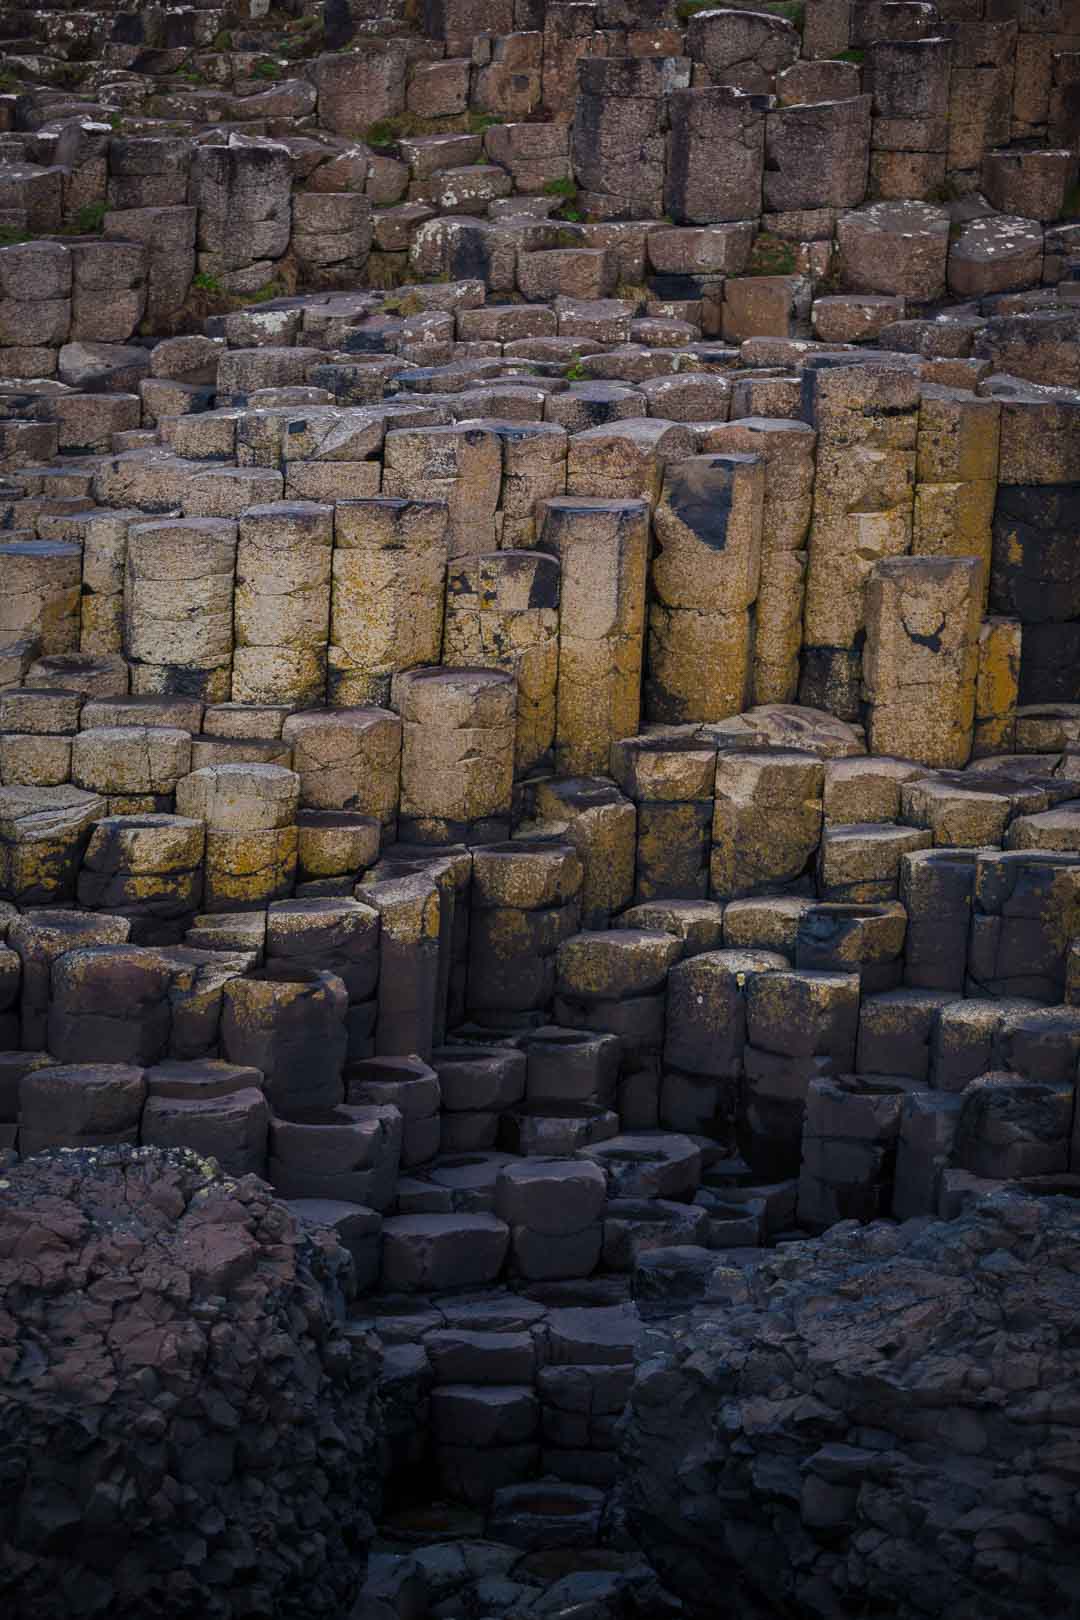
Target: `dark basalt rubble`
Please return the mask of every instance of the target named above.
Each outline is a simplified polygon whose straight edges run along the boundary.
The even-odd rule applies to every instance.
[[[987,1196],[956,1221],[834,1226],[823,1238],[779,1249],[754,1270],[717,1269],[708,1304],[647,1330],[621,1435],[625,1513],[648,1554],[694,1615],[715,1616],[720,1591],[738,1616],[863,1617],[1020,1620],[1080,1613],[1077,1383],[1080,1205],[1066,1197],[1033,1198],[1007,1188]]]
[[[253,1177],[232,1181],[190,1151],[122,1148],[67,1151],[27,1160],[0,1179],[0,1607],[12,1620],[87,1617],[343,1617],[362,1579],[381,1464],[376,1400],[378,1345],[372,1336],[342,1334],[342,1319],[353,1284],[347,1254],[325,1232],[303,1232],[267,1186]]]

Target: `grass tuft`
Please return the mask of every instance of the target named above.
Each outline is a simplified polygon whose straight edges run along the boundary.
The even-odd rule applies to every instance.
[[[791,244],[769,232],[762,232],[755,239],[747,267],[744,274],[752,276],[766,276],[792,274],[796,263],[794,249]]]

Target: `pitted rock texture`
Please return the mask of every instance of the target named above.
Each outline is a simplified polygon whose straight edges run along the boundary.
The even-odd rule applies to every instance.
[[[1077,1405],[1080,1205],[1066,1196],[1039,1199],[1004,1190],[986,1197],[955,1223],[912,1221],[900,1227],[837,1225],[824,1238],[779,1251],[750,1272],[718,1271],[709,1305],[648,1330],[622,1434],[626,1512],[643,1548],[695,1615],[712,1615],[717,1591],[740,1617],[948,1617],[952,1620],[1076,1615],[1080,1590],[1077,1478],[1080,1409]]]
[[[116,1148],[45,1154],[6,1172],[0,1184],[0,1610],[10,1617],[128,1617],[337,1616],[346,1614],[363,1576],[380,1461],[374,1393],[378,1357],[373,1339],[345,1338],[339,1324],[352,1287],[350,1259],[330,1237],[301,1233],[288,1212],[254,1176],[233,1182],[188,1151]]]

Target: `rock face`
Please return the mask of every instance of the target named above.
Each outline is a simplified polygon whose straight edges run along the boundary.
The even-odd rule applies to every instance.
[[[301,1232],[289,1213],[255,1177],[229,1181],[188,1150],[114,1148],[43,1155],[8,1172],[0,1185],[0,1604],[9,1617],[294,1616],[345,1615],[363,1575],[379,1461],[373,1394],[378,1356],[368,1335],[346,1338],[339,1325],[352,1284],[351,1263],[331,1236]]]
[[[1076,1481],[1080,1206],[1066,1197],[1038,1198],[1001,1190],[951,1224],[912,1220],[901,1227],[838,1225],[824,1239],[777,1252],[755,1271],[719,1270],[711,1285],[712,1303],[648,1331],[621,1439],[626,1474],[624,1506],[645,1550],[694,1615],[716,1614],[711,1595],[721,1590],[739,1616],[950,1616],[950,1620],[1075,1614],[1080,1583]]]

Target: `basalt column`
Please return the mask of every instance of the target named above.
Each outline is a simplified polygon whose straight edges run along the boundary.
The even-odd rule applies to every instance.
[[[869,708],[869,743],[874,753],[914,760],[933,767],[958,768],[966,764],[972,749],[983,565],[973,558],[912,557],[891,559],[876,565],[867,594],[867,633],[864,669]]]
[[[217,703],[230,697],[233,644],[233,604],[237,543],[236,523],[220,518],[172,518],[132,526],[128,534],[125,586],[125,653],[132,665],[132,689],[138,693],[178,693]]]
[[[175,792],[178,815],[206,823],[206,833],[203,906],[207,912],[233,912],[263,908],[271,901],[289,896],[295,880],[298,836],[296,822],[301,782],[295,773],[278,765],[239,764],[204,767],[181,779]]]
[[[704,224],[753,218],[761,214],[765,153],[765,115],[768,97],[746,94],[728,84],[691,89],[676,89],[668,99],[669,125],[664,200],[667,214],[678,224]]]
[[[507,836],[510,830],[515,738],[516,684],[513,676],[496,670],[433,667],[400,675],[394,681],[393,698],[403,722],[400,832],[404,839],[427,844],[492,842]]]
[[[448,664],[500,667],[517,679],[517,720],[515,768],[519,775],[531,770],[549,753],[555,732],[558,643],[559,564],[541,552],[505,550],[457,560],[451,567],[448,581],[444,656]]]
[[[235,647],[231,697],[238,702],[307,704],[322,701],[325,689],[330,602],[331,547],[333,536],[333,508],[309,502],[278,502],[249,508],[240,516],[235,605]]]
[[[870,180],[872,195],[882,198],[925,197],[944,183],[949,135],[950,85],[952,42],[946,37],[911,39],[886,39],[873,42],[867,51],[866,82],[872,96]]]
[[[1020,704],[1080,702],[1080,402],[1072,392],[1016,385],[1001,398],[1001,447],[997,499],[993,527],[993,552],[990,611],[1019,618],[1023,626],[1019,695]]]
[[[469,945],[468,1005],[471,1016],[481,1024],[513,1027],[534,1023],[553,998],[556,979],[556,953],[562,942],[577,932],[580,922],[581,861],[570,845],[523,840],[497,844],[475,852],[473,864],[472,909]]]
[[[673,727],[616,742],[612,750],[612,776],[637,808],[637,826],[634,901],[704,898],[708,892],[716,765],[716,744],[692,727]]]
[[[143,521],[144,515],[135,509],[99,510],[79,516],[74,528],[81,536],[83,549],[80,648],[83,653],[112,654],[122,652],[124,619],[123,610],[127,535],[132,524]]]
[[[825,709],[845,719],[858,719],[860,710],[866,583],[876,561],[906,553],[911,549],[916,445],[920,383],[909,371],[877,365],[831,365],[824,359],[819,367],[804,371],[804,394],[818,435],[813,514],[809,538],[800,703]]]
[[[5,642],[34,636],[45,654],[76,652],[80,634],[80,585],[81,555],[79,546],[63,542],[24,538],[10,539],[0,544],[0,567],[4,583],[0,598],[0,634]]]
[[[599,219],[657,218],[662,214],[665,167],[665,96],[673,87],[689,84],[690,62],[685,58],[625,57],[602,58],[597,56],[580,61],[571,143],[572,160],[582,200],[590,216]]]
[[[334,542],[328,697],[335,705],[388,704],[392,676],[401,670],[437,662],[441,654],[447,550],[448,508],[444,502],[386,498],[337,502],[334,511]]]
[[[561,562],[561,580],[555,759],[559,773],[569,775],[608,774],[611,742],[638,731],[649,534],[647,502],[638,500],[610,501],[569,495],[549,501],[544,506],[539,546]]]
[[[961,390],[925,384],[921,391],[917,442],[915,503],[912,550],[915,554],[976,557],[983,568],[981,603],[984,610],[989,595],[993,521],[999,448],[1001,407],[997,400],[982,398]]]
[[[714,721],[739,712],[746,705],[751,665],[751,609],[759,586],[765,467],[761,458],[737,454],[696,456],[667,467],[661,498],[654,517],[656,541],[651,571],[653,600],[649,611],[647,709],[649,718],[671,722]]]
[[[713,425],[708,429],[708,450],[722,453],[736,452],[763,457],[766,468],[762,511],[760,576],[754,614],[751,698],[755,704],[795,702],[798,684],[807,560],[806,545],[813,504],[815,434],[808,424],[799,421],[761,416]]]

